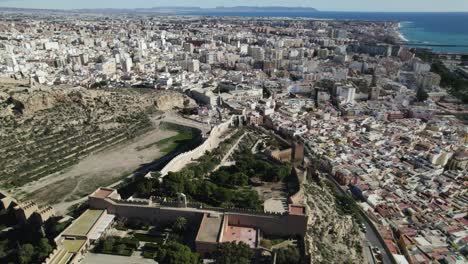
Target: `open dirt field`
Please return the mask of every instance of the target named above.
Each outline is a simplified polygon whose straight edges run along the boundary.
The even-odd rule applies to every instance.
[[[61,173],[48,176],[34,182],[29,183],[17,189],[15,192],[28,199],[33,199],[40,203],[47,203],[53,205],[57,205],[63,203],[67,203],[85,196],[100,186],[107,186],[129,175],[141,166],[151,162],[166,154],[162,151],[167,145],[154,143],[176,136],[178,132],[170,130],[163,130],[156,128],[155,129],[139,137],[98,153],[92,154],[73,166]]]

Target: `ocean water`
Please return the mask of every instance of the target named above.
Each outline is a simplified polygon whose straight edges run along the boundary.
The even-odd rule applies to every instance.
[[[404,37],[411,43],[418,44],[420,48],[426,45],[448,45],[446,46],[430,46],[433,50],[438,52],[459,53],[464,53],[468,54],[468,13],[394,13],[372,12],[339,12],[287,13],[276,12],[272,13],[220,13],[213,12],[207,13],[200,12],[191,14],[197,15],[220,16],[253,16],[264,17],[268,16],[275,17],[304,17],[326,19],[344,19],[374,21],[385,21],[400,22],[400,31]]]

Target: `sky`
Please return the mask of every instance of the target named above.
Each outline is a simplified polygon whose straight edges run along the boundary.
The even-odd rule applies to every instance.
[[[7,7],[38,8],[70,9],[79,8],[144,8],[160,6],[195,6],[204,7],[227,6],[236,6],[240,5],[249,6],[302,6],[313,7],[323,11],[373,11],[396,12],[449,12],[453,11],[462,12],[468,12],[468,0],[285,0],[183,0],[0,0],[0,6]]]

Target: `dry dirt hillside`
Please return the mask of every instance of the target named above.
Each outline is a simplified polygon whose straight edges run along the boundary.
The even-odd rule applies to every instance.
[[[114,90],[90,90],[79,87],[33,87],[9,87],[0,87],[0,157],[0,183],[2,189],[12,189],[56,175],[77,164],[90,155],[130,143],[138,145],[138,139],[143,138],[142,144],[147,144],[149,140],[171,136],[171,133],[152,133],[150,138],[143,136],[151,132],[158,131],[150,117],[159,111],[165,111],[176,107],[180,108],[195,104],[192,100],[180,93],[163,91],[122,89]],[[139,153],[142,161],[146,161],[145,153]],[[85,175],[87,170],[79,170]]]

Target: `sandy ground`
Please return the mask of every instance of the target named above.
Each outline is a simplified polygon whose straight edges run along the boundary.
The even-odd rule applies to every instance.
[[[177,134],[175,131],[155,129],[129,142],[124,143],[98,153],[92,154],[67,170],[58,175],[56,174],[45,177],[38,181],[29,183],[16,190],[26,195],[27,199],[32,199],[36,200],[40,203],[48,203],[54,205],[65,203],[75,200],[88,194],[100,186],[107,186],[120,179],[127,176],[142,165],[153,161],[161,157],[165,153],[161,153],[157,146],[152,146],[138,151],[137,148],[146,146]]]
[[[260,199],[264,201],[264,212],[275,212],[282,213],[286,211],[287,207],[287,198],[288,196],[286,192],[286,187],[284,183],[278,182],[280,183],[264,183],[264,185],[252,188],[259,194]]]

